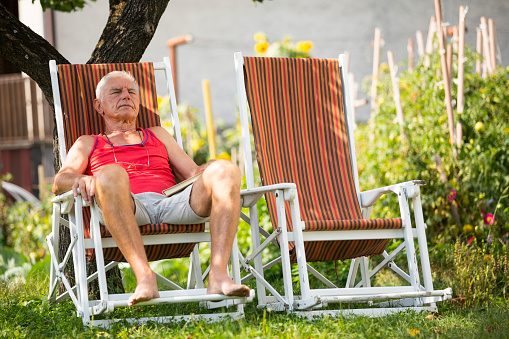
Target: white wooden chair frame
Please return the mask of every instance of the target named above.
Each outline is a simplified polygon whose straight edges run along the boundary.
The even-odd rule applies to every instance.
[[[91,320],[91,316],[108,313],[117,307],[126,306],[131,293],[117,294],[108,293],[106,278],[106,272],[120,263],[114,261],[105,266],[102,248],[117,247],[112,238],[101,238],[98,217],[95,209],[91,207],[90,239],[85,239],[84,234],[82,207],[89,206],[79,194],[75,199],[72,190],[53,198],[52,232],[47,237],[51,258],[49,302],[59,302],[68,297],[72,299],[77,311],[77,315],[82,318],[84,325],[105,326],[117,321],[140,322],[151,321],[164,322],[187,319],[204,319],[208,321],[217,321],[231,318],[235,319],[244,317],[244,303],[252,301],[255,291],[251,291],[251,296],[246,298],[230,297],[220,294],[208,294],[203,283],[208,273],[201,270],[199,257],[198,244],[194,248],[190,258],[190,266],[186,290],[157,273],[157,280],[173,290],[160,291],[160,297],[146,302],[138,303],[137,306],[165,303],[178,303],[199,302],[206,308],[230,307],[236,306],[232,312],[162,317],[98,320]],[[206,231],[199,233],[156,235],[142,236],[143,244],[148,245],[181,243],[210,243],[210,232]],[[67,154],[63,127],[63,117],[58,82],[56,61],[51,60],[50,68],[61,159],[63,164]],[[155,70],[163,71],[166,77],[171,108],[171,115],[175,138],[182,148],[182,142],[169,59],[165,57],[163,62],[153,63]],[[70,233],[71,242],[63,261],[58,261],[58,248],[60,225],[66,226]],[[239,253],[235,239],[230,258],[231,274],[234,281],[240,283]],[[87,278],[85,253],[86,249],[95,249],[97,272]],[[72,252],[76,285],[71,287],[63,272]],[[89,300],[88,291],[88,283],[98,278],[100,298],[96,300]],[[57,297],[56,293],[60,280],[64,285],[67,291]],[[62,218],[67,213],[69,221]]]
[[[424,221],[421,204],[420,187],[425,181],[412,181],[367,191],[360,193],[355,152],[351,106],[347,83],[348,77],[343,54],[339,56],[339,65],[341,70],[344,112],[348,126],[348,134],[356,192],[363,217],[369,218],[373,204],[385,193],[396,193],[398,197],[403,227],[393,230],[305,231],[306,224],[300,219],[299,203],[295,184],[285,183],[255,188],[249,124],[249,111],[244,78],[244,60],[241,53],[237,52],[234,57],[235,62],[243,148],[245,158],[247,189],[243,194],[259,192],[248,201],[244,200],[244,205],[249,207],[249,216],[243,215],[243,219],[251,225],[251,233],[254,252],[245,258],[241,258],[241,265],[249,274],[243,278],[243,282],[256,277],[258,305],[277,311],[288,310],[311,319],[318,314],[355,314],[378,316],[410,309],[420,311],[436,311],[436,302],[451,298],[452,292],[450,288],[434,291],[429,260]],[[390,254],[384,252],[382,262],[370,271],[368,257],[353,258],[345,288],[339,288],[307,263],[304,248],[304,241],[357,240],[361,239],[403,239],[403,243]],[[266,191],[275,195],[277,214],[277,229],[270,234],[259,226],[256,202]],[[370,278],[384,267],[389,267],[409,284],[408,286],[371,287]],[[264,277],[264,271],[278,263],[282,264],[284,291],[280,294]],[[295,246],[300,284],[300,295],[294,295],[288,242],[295,242]],[[261,252],[271,243],[277,244],[277,236],[281,253],[280,257],[264,265],[262,261]],[[326,306],[330,303],[365,303],[370,306],[379,301],[378,308],[344,308],[340,310],[316,310]],[[409,273],[405,272],[392,261],[395,255],[401,252],[405,247]],[[289,201],[294,232],[287,231],[284,201]],[[327,287],[322,289],[310,289],[308,273],[311,273]],[[420,280],[414,241],[417,240],[419,247],[423,285]],[[412,199],[415,227],[412,227],[408,199]],[[355,285],[355,280],[360,270],[361,281]],[[261,235],[266,239],[261,243]]]

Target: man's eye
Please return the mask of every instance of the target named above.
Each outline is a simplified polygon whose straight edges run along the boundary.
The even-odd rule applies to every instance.
[[[130,94],[135,95],[136,93],[136,91],[134,90],[130,90],[129,92]]]

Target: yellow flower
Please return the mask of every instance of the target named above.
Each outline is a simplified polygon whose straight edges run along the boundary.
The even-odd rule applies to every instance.
[[[157,104],[159,108],[161,105],[161,103],[163,99],[161,96],[157,96]]]
[[[254,41],[259,42],[265,42],[267,39],[266,35],[264,35],[266,34],[262,32],[258,32],[254,34]]]
[[[411,336],[415,336],[420,333],[420,331],[416,329],[411,329],[410,328],[409,333]]]
[[[463,227],[463,232],[466,234],[470,234],[470,233],[474,232],[474,228],[473,226],[469,224],[465,224]]]
[[[192,148],[193,152],[197,152],[204,144],[204,140],[200,139],[193,139],[191,143]]]
[[[171,128],[171,124],[169,120],[162,120],[162,126],[163,128],[167,128],[167,129]]]
[[[300,41],[298,42],[297,43],[297,49],[302,51],[306,53],[307,52],[313,48],[313,43],[310,41]]]
[[[256,52],[260,54],[264,54],[267,50],[269,46],[268,42],[265,41],[263,42],[256,43],[254,48]]]
[[[231,158],[229,154],[225,152],[223,152],[217,156],[216,159],[224,159],[230,161],[231,161]]]

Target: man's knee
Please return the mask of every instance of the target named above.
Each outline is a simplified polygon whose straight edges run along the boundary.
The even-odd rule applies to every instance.
[[[129,177],[127,173],[121,166],[117,165],[107,165],[102,168],[98,173],[96,177],[96,190],[103,192],[115,192],[119,190],[129,190]]]
[[[219,159],[211,163],[206,169],[204,174],[212,181],[216,183],[223,183],[227,182],[233,185],[240,185],[241,179],[240,170],[236,165],[229,161],[223,159]]]

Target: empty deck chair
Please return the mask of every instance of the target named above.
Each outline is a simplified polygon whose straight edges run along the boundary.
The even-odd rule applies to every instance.
[[[249,216],[243,216],[251,225],[254,252],[242,260],[244,267],[250,273],[245,279],[256,277],[258,305],[276,310],[290,310],[306,316],[316,315],[318,309],[332,303],[363,303],[363,307],[354,309],[348,304],[340,310],[322,311],[330,313],[347,312],[376,315],[405,310],[436,310],[435,302],[451,297],[451,290],[434,290],[431,275],[420,195],[420,187],[424,181],[411,181],[362,193],[359,187],[354,142],[352,117],[348,114],[350,105],[343,59],[314,59],[245,57],[236,52],[235,59],[243,144],[245,157],[248,192],[264,190],[273,229],[272,234],[259,227],[255,199],[243,205],[250,205]],[[326,277],[307,263],[312,262],[345,260],[353,258],[346,287],[340,288],[332,282],[332,277]],[[384,219],[369,219],[372,206],[382,195],[391,192],[398,195],[401,213],[400,218]],[[370,279],[383,267],[391,267],[404,281],[403,286],[371,287]],[[284,290],[280,291],[264,277],[264,269],[271,267],[281,262]],[[262,187],[255,187],[251,157],[250,122],[252,130]],[[262,250],[275,241],[280,248],[280,258],[265,264],[261,257]],[[297,263],[300,289],[296,296],[292,282],[292,263]],[[384,250],[392,239],[403,239],[402,243],[391,255]],[[383,255],[380,264],[369,271],[368,256]],[[403,255],[408,267],[407,273],[393,262],[396,255]],[[323,284],[323,288],[311,289],[308,274],[312,274]],[[416,240],[419,246],[422,278],[419,271],[415,246]],[[412,200],[415,225],[410,216],[408,200]],[[379,301],[378,308],[365,307]],[[355,283],[359,270],[361,279]]]
[[[53,205],[52,232],[47,238],[51,255],[51,267],[49,301],[60,301],[70,296],[85,326],[91,324],[108,326],[115,319],[95,320],[90,316],[109,313],[116,307],[126,306],[130,294],[109,294],[105,272],[125,260],[105,227],[99,224],[95,209],[90,209],[80,196],[74,198],[71,191],[52,198]],[[140,87],[140,109],[137,126],[144,128],[160,125],[155,87],[154,70],[162,71],[166,77],[171,106],[174,136],[182,148],[182,144],[169,61],[166,57],[162,63],[63,65],[58,65],[53,61],[49,62],[53,89],[61,161],[63,162],[70,147],[78,137],[84,134],[100,134],[103,128],[102,121],[93,106],[96,85],[103,76],[114,70],[124,70],[129,72],[135,77]],[[172,290],[160,291],[160,297],[137,305],[164,303],[201,302],[208,308],[233,306],[233,312],[192,315],[193,317],[214,320],[243,317],[243,303],[253,298],[233,298],[218,294],[207,294],[203,284],[206,274],[201,271],[198,244],[202,242],[210,242],[210,234],[204,224],[184,225],[155,224],[139,226],[149,261],[164,259],[190,257],[191,261],[186,289],[158,274],[158,280]],[[58,255],[60,225],[66,226],[70,233],[71,243],[65,257],[59,262]],[[72,252],[76,284],[72,288],[63,274],[63,270]],[[240,283],[240,273],[238,259],[238,252],[235,242],[231,257],[231,272],[233,280]],[[88,283],[94,279],[98,279],[100,291],[99,300],[89,300]],[[119,319],[131,321],[167,321],[173,319],[185,319],[191,316],[179,316],[177,317],[158,317],[138,319]],[[98,271],[89,278],[86,274],[86,259],[96,260]],[[57,297],[57,286],[60,279],[66,287],[66,292]],[[105,260],[114,261],[105,265]],[[69,222],[62,217],[68,215]]]

